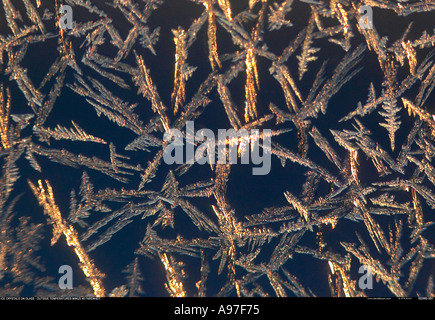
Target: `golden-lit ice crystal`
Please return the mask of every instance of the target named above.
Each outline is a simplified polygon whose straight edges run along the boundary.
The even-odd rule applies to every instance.
[[[165,285],[167,289],[172,297],[185,297],[186,293],[184,289],[183,284],[179,278],[179,276],[176,270],[175,271],[174,263],[170,261],[166,253],[164,253],[159,255],[162,262],[166,271],[166,272],[168,283],[166,284]]]
[[[72,246],[76,255],[80,261],[80,266],[83,272],[90,282],[96,297],[105,297],[105,291],[101,279],[104,275],[95,267],[94,263],[86,253],[79,240],[78,235],[73,226],[68,226],[63,219],[54,199],[52,188],[48,181],[45,181],[46,187],[45,189],[41,180],[38,181],[38,182],[38,188],[29,181],[29,184],[38,200],[40,204],[44,209],[45,213],[49,216],[51,224],[53,225],[53,236],[51,241],[51,245],[55,244],[61,235],[62,234],[65,236],[68,246]]]
[[[426,261],[435,257],[433,240],[435,200],[435,120],[434,109],[435,69],[434,57],[435,33],[428,17],[435,12],[434,1],[336,0],[118,0],[106,1],[72,0],[62,1],[2,0],[0,19],[0,197],[0,296],[20,295],[29,290],[35,295],[154,296],[165,290],[171,297],[202,296],[314,296],[326,294],[342,297],[376,296],[380,287],[394,296],[434,296],[433,272]],[[64,237],[78,259],[78,264],[89,282],[67,290],[61,290],[46,266],[51,263],[43,252],[49,245],[43,227],[52,224],[51,251],[63,250],[54,244]],[[270,160],[270,174],[263,176],[246,175],[246,166],[258,166]],[[361,288],[359,268],[373,272],[375,289]],[[211,136],[221,129],[232,129],[236,135],[214,144]],[[154,286],[153,266],[163,271],[167,279]],[[229,160],[235,149],[242,163],[214,163],[215,158]],[[205,139],[200,141],[186,124],[192,120]],[[183,156],[170,163],[167,151],[171,146]],[[265,131],[253,136],[247,131],[270,129],[270,144]],[[74,14],[69,18],[60,6],[69,5]],[[65,27],[61,20],[72,19],[72,28]],[[104,278],[97,265],[112,273]],[[259,155],[247,164],[245,155]],[[174,141],[166,139],[169,133],[175,133]],[[223,144],[233,151],[220,150]]]

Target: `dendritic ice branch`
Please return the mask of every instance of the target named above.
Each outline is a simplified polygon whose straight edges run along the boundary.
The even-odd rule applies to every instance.
[[[318,297],[434,296],[434,260],[435,204],[435,30],[433,1],[341,0],[70,0],[60,1],[2,0],[0,16],[0,296],[106,296],[117,297],[150,296]],[[59,267],[70,264],[74,273],[72,287],[64,288],[59,283]]]

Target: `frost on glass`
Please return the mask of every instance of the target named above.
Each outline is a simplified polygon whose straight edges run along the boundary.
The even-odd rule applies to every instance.
[[[277,0],[155,0],[65,1],[1,0],[0,21],[0,296],[296,296],[374,296],[387,292],[392,296],[434,296],[433,282],[435,186],[435,124],[434,3],[429,1]],[[266,144],[263,135],[256,137],[262,152],[272,156],[272,172],[254,180],[247,164],[215,163],[201,165],[197,163],[165,164],[165,132],[173,128],[180,131],[185,145],[191,133],[186,130],[187,121],[195,121],[199,129],[271,130],[272,142]],[[59,266],[72,264],[74,285],[63,290],[58,284]],[[359,286],[361,267],[374,275],[374,289]],[[73,8],[69,28],[61,27],[63,5]],[[395,33],[383,19],[393,20]],[[52,258],[53,254],[66,258],[64,263]],[[238,156],[245,151],[240,144]]]

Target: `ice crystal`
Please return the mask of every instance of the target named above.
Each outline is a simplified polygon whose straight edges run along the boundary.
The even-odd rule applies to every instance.
[[[0,259],[0,296],[169,296],[375,296],[386,291],[393,296],[434,296],[433,269],[428,261],[434,258],[435,156],[435,65],[433,61],[435,4],[431,1],[277,0],[112,0],[108,1],[68,0],[61,1],[3,0],[0,15]],[[273,167],[269,175],[254,177],[244,171],[244,165],[213,163],[207,166],[189,162],[169,165],[164,162],[165,133],[172,128],[182,131],[182,139],[188,141],[187,121],[194,121],[203,128],[245,130],[272,129],[272,144],[267,147],[264,136],[258,137],[263,154],[271,153]],[[54,250],[72,264],[77,275],[72,289],[61,289],[57,282],[58,259],[52,259]],[[360,267],[370,268],[376,280],[374,289],[359,287]],[[70,6],[74,12],[72,28],[62,28],[62,5]],[[373,8],[374,17],[367,17],[359,8],[364,5]],[[363,27],[367,18],[372,19],[371,28]],[[393,29],[383,20],[385,16],[392,21]],[[239,157],[247,149],[239,146]]]

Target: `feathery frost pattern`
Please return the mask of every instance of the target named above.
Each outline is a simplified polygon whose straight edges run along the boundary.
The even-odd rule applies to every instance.
[[[392,296],[434,296],[434,249],[435,171],[435,55],[435,5],[432,1],[342,0],[58,0],[52,1],[2,0],[0,13],[0,296],[103,296],[122,297],[145,296],[225,296],[372,297],[387,292]],[[236,147],[241,163],[192,163],[187,157],[189,148],[196,148],[199,155],[231,157],[196,141],[190,145],[187,121],[194,121],[198,129],[245,131],[271,129],[271,143],[266,143],[265,133],[247,140],[259,142],[258,149],[242,144],[243,136],[228,138],[224,143]],[[170,143],[164,136],[171,129],[177,129],[187,156],[183,163],[166,164],[164,150]],[[265,176],[252,176],[243,160],[247,150],[271,156],[272,170]],[[73,288],[61,289],[57,282],[59,275],[51,253],[60,251],[75,272]],[[360,286],[360,267],[369,268],[374,277],[374,288]],[[60,9],[65,4],[75,13],[72,17],[65,16]],[[375,16],[367,16],[361,6],[370,6]],[[63,27],[64,20],[73,19],[70,26]]]

